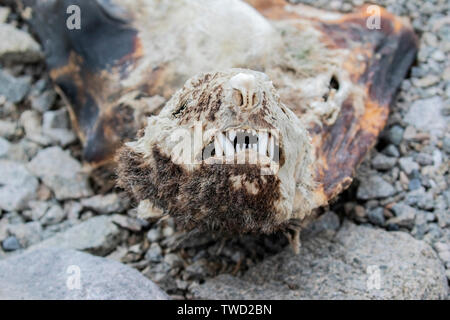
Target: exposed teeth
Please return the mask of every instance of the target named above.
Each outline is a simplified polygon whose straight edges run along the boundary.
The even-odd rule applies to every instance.
[[[259,154],[266,156],[267,155],[268,137],[268,132],[261,132],[258,136],[258,150]]]
[[[221,144],[219,137],[223,134],[219,133],[214,140],[215,154],[217,156],[223,156],[224,152],[223,150],[222,143]]]
[[[229,156],[233,156],[234,154],[234,147],[232,143],[228,140],[224,134],[220,133],[218,135],[219,141],[221,145],[223,150],[225,151],[225,155],[228,157]]]
[[[213,145],[210,145],[210,149],[214,146],[215,157],[221,158],[225,156],[228,159],[234,159],[234,155],[246,150],[252,150],[256,153],[250,153],[248,156],[252,157],[258,154],[268,158],[261,158],[266,160],[278,161],[275,157],[276,148],[278,148],[276,136],[269,132],[263,130],[259,131],[251,129],[245,130],[229,130],[222,132],[215,131]]]
[[[269,154],[269,156],[272,160],[274,158],[275,148],[275,140],[273,135],[271,135],[269,139],[269,146],[268,150]]]

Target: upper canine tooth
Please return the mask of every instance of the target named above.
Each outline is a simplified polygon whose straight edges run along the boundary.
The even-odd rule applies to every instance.
[[[230,141],[233,142],[236,137],[236,132],[235,130],[232,130],[228,131],[228,136]]]
[[[260,132],[258,136],[258,151],[260,154],[265,156],[267,154],[268,138],[268,132]]]
[[[221,146],[222,146],[226,156],[230,156],[234,155],[234,149],[233,145],[230,141],[224,134],[221,133],[218,135]]]
[[[223,149],[223,145],[220,140],[221,133],[220,133],[215,137],[214,141],[215,153],[216,156],[223,156],[224,152]]]
[[[274,159],[275,147],[275,140],[274,136],[271,135],[269,139],[269,148],[268,146],[269,157],[272,159]]]

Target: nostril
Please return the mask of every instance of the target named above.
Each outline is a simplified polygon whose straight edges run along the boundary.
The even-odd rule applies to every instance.
[[[242,94],[239,90],[235,89],[233,89],[233,103],[237,106],[241,107],[243,104],[243,98]]]

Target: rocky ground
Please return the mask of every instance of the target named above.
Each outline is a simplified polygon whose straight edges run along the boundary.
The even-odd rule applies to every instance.
[[[68,263],[78,265],[91,272],[85,279],[87,287],[98,293],[103,284],[113,282],[107,275],[125,274],[120,281],[109,286],[108,292],[90,297],[99,298],[132,297],[141,298],[163,298],[167,297],[149,282],[142,284],[141,274],[151,280],[173,298],[420,298],[447,298],[450,276],[450,216],[449,165],[450,143],[450,18],[448,1],[392,0],[377,1],[395,14],[408,16],[421,40],[417,61],[399,92],[387,125],[376,147],[360,167],[353,185],[324,211],[324,216],[304,233],[300,256],[293,256],[282,235],[217,239],[209,235],[192,235],[177,231],[171,220],[153,223],[140,220],[135,207],[121,191],[116,189],[103,193],[101,187],[85,172],[80,159],[80,144],[71,128],[66,106],[54,90],[46,72],[40,45],[31,37],[26,26],[18,15],[5,6],[0,8],[0,145],[0,283],[6,283],[15,277],[4,276],[20,269],[24,276],[22,284],[30,285],[37,276],[48,277],[53,288],[58,285],[50,270]],[[328,9],[350,11],[363,1],[305,1],[301,2]],[[0,296],[34,297],[48,285],[39,281],[27,290],[0,289]],[[379,266],[383,276],[380,290],[366,291],[367,268],[371,266]],[[53,297],[69,298],[63,290],[55,289]],[[124,287],[126,283],[133,287],[118,294],[113,290]],[[43,269],[34,268],[32,275],[29,266],[40,261]],[[92,255],[78,253],[72,249],[84,251]],[[55,272],[61,280],[63,275]]]

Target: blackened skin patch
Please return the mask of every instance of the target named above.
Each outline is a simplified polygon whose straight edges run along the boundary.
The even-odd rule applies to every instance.
[[[280,197],[280,180],[275,176],[263,176],[258,165],[209,165],[205,164],[192,172],[188,172],[161,153],[156,146],[153,150],[153,157],[151,161],[144,159],[142,155],[125,146],[120,149],[117,158],[118,166],[117,173],[119,186],[125,189],[139,201],[147,199],[173,217],[180,226],[188,230],[195,228],[205,231],[218,231],[226,233],[251,233],[255,232],[272,233],[284,227],[276,222],[276,203]],[[247,189],[250,184],[257,192]]]

